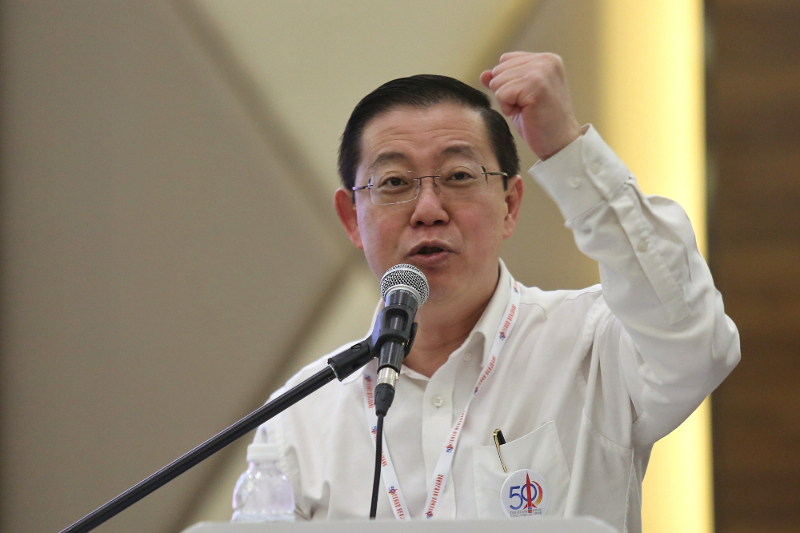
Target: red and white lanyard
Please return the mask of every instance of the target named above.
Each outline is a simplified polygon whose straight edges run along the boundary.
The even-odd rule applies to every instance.
[[[434,518],[440,496],[444,491],[451,470],[453,459],[463,425],[472,401],[494,371],[498,358],[514,326],[518,313],[520,295],[516,281],[514,282],[510,300],[503,316],[504,317],[492,344],[488,363],[483,369],[476,383],[471,397],[451,431],[434,469],[431,489],[427,496],[425,512],[425,519]],[[391,458],[387,440],[384,432],[382,462],[382,478],[396,518],[400,520],[411,519]],[[374,388],[376,381],[374,364],[369,364],[363,373],[364,395],[368,426],[375,442],[377,427],[377,419],[374,408]]]

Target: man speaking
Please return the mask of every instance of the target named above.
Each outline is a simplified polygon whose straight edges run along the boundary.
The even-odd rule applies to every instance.
[[[396,385],[395,401],[384,423],[384,463],[377,518],[423,519],[482,518],[528,515],[553,517],[590,515],[603,519],[620,531],[641,531],[641,485],[653,443],[677,427],[727,375],[739,360],[739,339],[696,244],[690,222],[680,206],[665,198],[644,196],[628,170],[590,125],[581,127],[574,117],[561,60],[556,55],[515,52],[503,55],[498,65],[480,77],[540,161],[529,172],[558,205],[581,251],[599,263],[601,285],[577,291],[544,291],[518,284],[499,257],[502,242],[515,230],[524,190],[516,148],[508,126],[483,93],[448,77],[424,75],[390,81],[366,96],[354,109],[342,138],[338,165],[343,186],[335,192],[335,209],[351,242],[362,251],[377,278],[397,263],[417,266],[428,279],[431,295],[415,316],[419,328]],[[332,384],[267,423],[269,439],[279,444],[282,467],[295,488],[298,515],[308,519],[365,519],[372,486],[374,414],[367,408],[378,361],[374,361],[342,382]],[[294,385],[326,365],[327,356],[302,370],[287,385]]]

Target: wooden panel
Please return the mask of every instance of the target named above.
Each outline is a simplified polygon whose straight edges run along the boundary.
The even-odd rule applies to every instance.
[[[800,243],[779,245],[772,243],[758,242],[750,245],[720,247],[715,254],[714,268],[718,271],[717,280],[718,285],[726,290],[726,296],[749,301],[762,300],[767,303],[785,300],[800,302],[800,286],[795,279],[800,273]],[[785,268],[790,265],[797,265],[798,271]],[[737,283],[742,280],[747,280],[746,284]]]
[[[781,145],[796,143],[800,134],[797,126],[800,115],[800,66],[777,64],[767,55],[761,63],[724,64],[716,68],[713,77],[709,82],[709,108],[714,118],[710,126],[713,137],[719,144],[720,148],[733,147],[738,150],[764,149],[777,143]],[[800,34],[800,20],[796,31]]]
[[[715,63],[720,65],[733,64],[741,65],[748,64],[762,65],[767,64],[785,64],[795,61],[800,44],[800,32],[798,28],[800,21],[800,2],[792,1],[770,2],[758,0],[729,2],[711,0],[709,14],[711,20],[714,40]]]
[[[716,525],[719,533],[784,533],[800,531],[800,452],[800,264],[800,2],[783,0],[710,0],[707,5],[714,52],[708,70],[708,128],[712,177],[709,189],[709,260],[728,313],[738,325],[741,335],[743,362],[714,394],[713,410]]]

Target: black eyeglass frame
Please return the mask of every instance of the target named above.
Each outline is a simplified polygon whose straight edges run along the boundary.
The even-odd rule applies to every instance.
[[[413,178],[415,180],[417,180],[418,184],[415,196],[412,199],[399,202],[395,202],[388,204],[372,204],[375,205],[395,205],[410,202],[416,200],[419,196],[419,191],[421,188],[421,180],[425,178],[441,178],[441,175],[427,175]],[[484,176],[488,183],[488,176],[503,176],[503,187],[506,191],[509,177],[506,172],[490,172],[482,165],[479,166],[483,171],[479,173]],[[361,186],[355,186],[351,188],[352,194],[352,202],[355,203],[355,193],[367,189],[372,189],[373,186],[371,178],[367,185]]]

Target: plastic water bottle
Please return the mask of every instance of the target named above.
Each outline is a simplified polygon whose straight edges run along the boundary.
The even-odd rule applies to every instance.
[[[295,505],[293,489],[288,479],[278,467],[278,450],[276,445],[266,443],[266,431],[262,426],[258,431],[263,433],[263,439],[248,446],[247,455],[249,467],[238,479],[233,494],[233,511],[232,522],[292,521],[295,519],[294,510]]]

